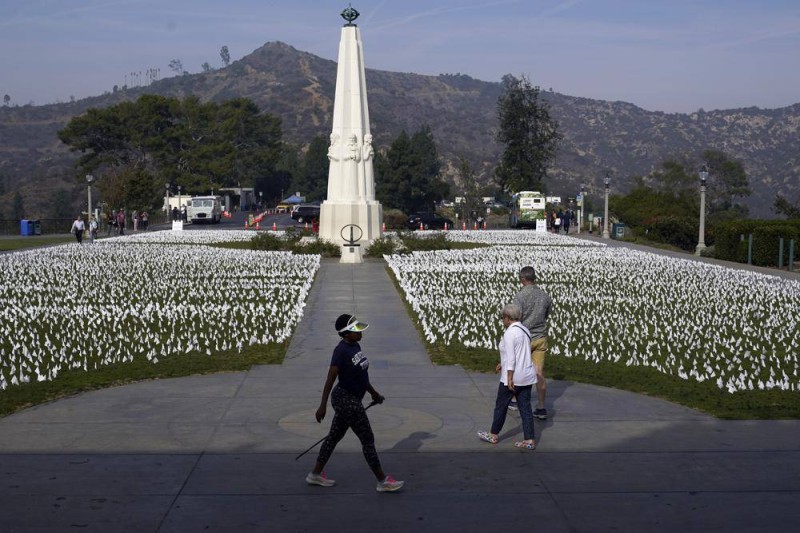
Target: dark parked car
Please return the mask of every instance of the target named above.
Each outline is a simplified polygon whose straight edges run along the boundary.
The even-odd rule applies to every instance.
[[[320,215],[320,205],[299,205],[291,212],[291,217],[298,222],[302,223],[305,222],[311,222],[314,218],[319,219]]]
[[[446,223],[449,229],[453,229],[453,221],[447,218],[431,212],[426,212],[424,213],[415,213],[409,217],[406,224],[409,229],[420,229],[421,224],[423,229],[443,229]]]

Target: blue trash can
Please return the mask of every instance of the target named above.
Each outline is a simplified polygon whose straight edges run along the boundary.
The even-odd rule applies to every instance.
[[[29,236],[34,235],[34,225],[32,220],[24,219],[20,221],[20,235],[25,236]]]

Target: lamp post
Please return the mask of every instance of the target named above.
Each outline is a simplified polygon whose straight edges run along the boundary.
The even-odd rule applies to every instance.
[[[183,220],[183,210],[181,194],[181,186],[179,185],[177,186],[178,192],[178,204],[179,214],[180,220]]]
[[[262,210],[263,210],[263,191],[259,191],[259,209]]]
[[[585,193],[585,186],[581,184],[581,193],[580,210],[578,222],[578,233],[581,233],[582,229],[582,224],[584,217],[584,206],[586,202]]]
[[[608,220],[609,215],[608,212],[609,191],[610,187],[610,176],[607,171],[604,179],[605,191],[605,205],[603,223],[604,226],[603,231],[602,238],[606,239],[610,239]]]
[[[92,193],[91,188],[91,184],[94,179],[93,175],[87,173],[86,177],[85,177],[88,185],[87,190],[88,188],[88,197],[87,220],[87,226],[90,219],[92,212],[92,199],[91,195]]]
[[[705,226],[705,201],[706,185],[708,174],[707,166],[703,166],[699,172],[700,180],[700,214],[699,233],[698,242],[695,253],[696,257],[702,255],[702,250],[706,248],[704,240]]]
[[[170,201],[170,187],[169,183],[166,183],[165,186],[166,192],[166,196],[165,209],[167,217],[167,221],[169,221],[171,216]]]

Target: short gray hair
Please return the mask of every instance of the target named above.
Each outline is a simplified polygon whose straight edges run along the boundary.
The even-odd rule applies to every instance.
[[[520,271],[519,278],[535,283],[536,279],[535,269],[531,266],[524,266]]]
[[[511,302],[510,304],[505,305],[502,312],[503,316],[507,317],[513,321],[519,321],[521,317],[522,312],[520,306]]]

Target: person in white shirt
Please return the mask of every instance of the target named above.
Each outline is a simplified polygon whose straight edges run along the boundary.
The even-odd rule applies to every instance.
[[[89,232],[90,242],[93,244],[97,236],[98,226],[97,222],[94,216],[91,216],[89,223]]]
[[[78,243],[81,244],[85,227],[84,223],[80,215],[78,215],[73,223],[70,231],[74,234]]]
[[[499,344],[500,360],[496,369],[500,374],[500,383],[498,389],[491,430],[478,432],[479,439],[494,444],[498,442],[498,435],[504,425],[508,407],[513,398],[517,397],[524,439],[513,444],[518,448],[532,450],[536,448],[534,432],[534,420],[531,405],[531,391],[537,380],[537,373],[531,357],[530,340],[530,331],[520,322],[521,308],[516,304],[508,304],[503,308],[502,321],[506,330]]]

